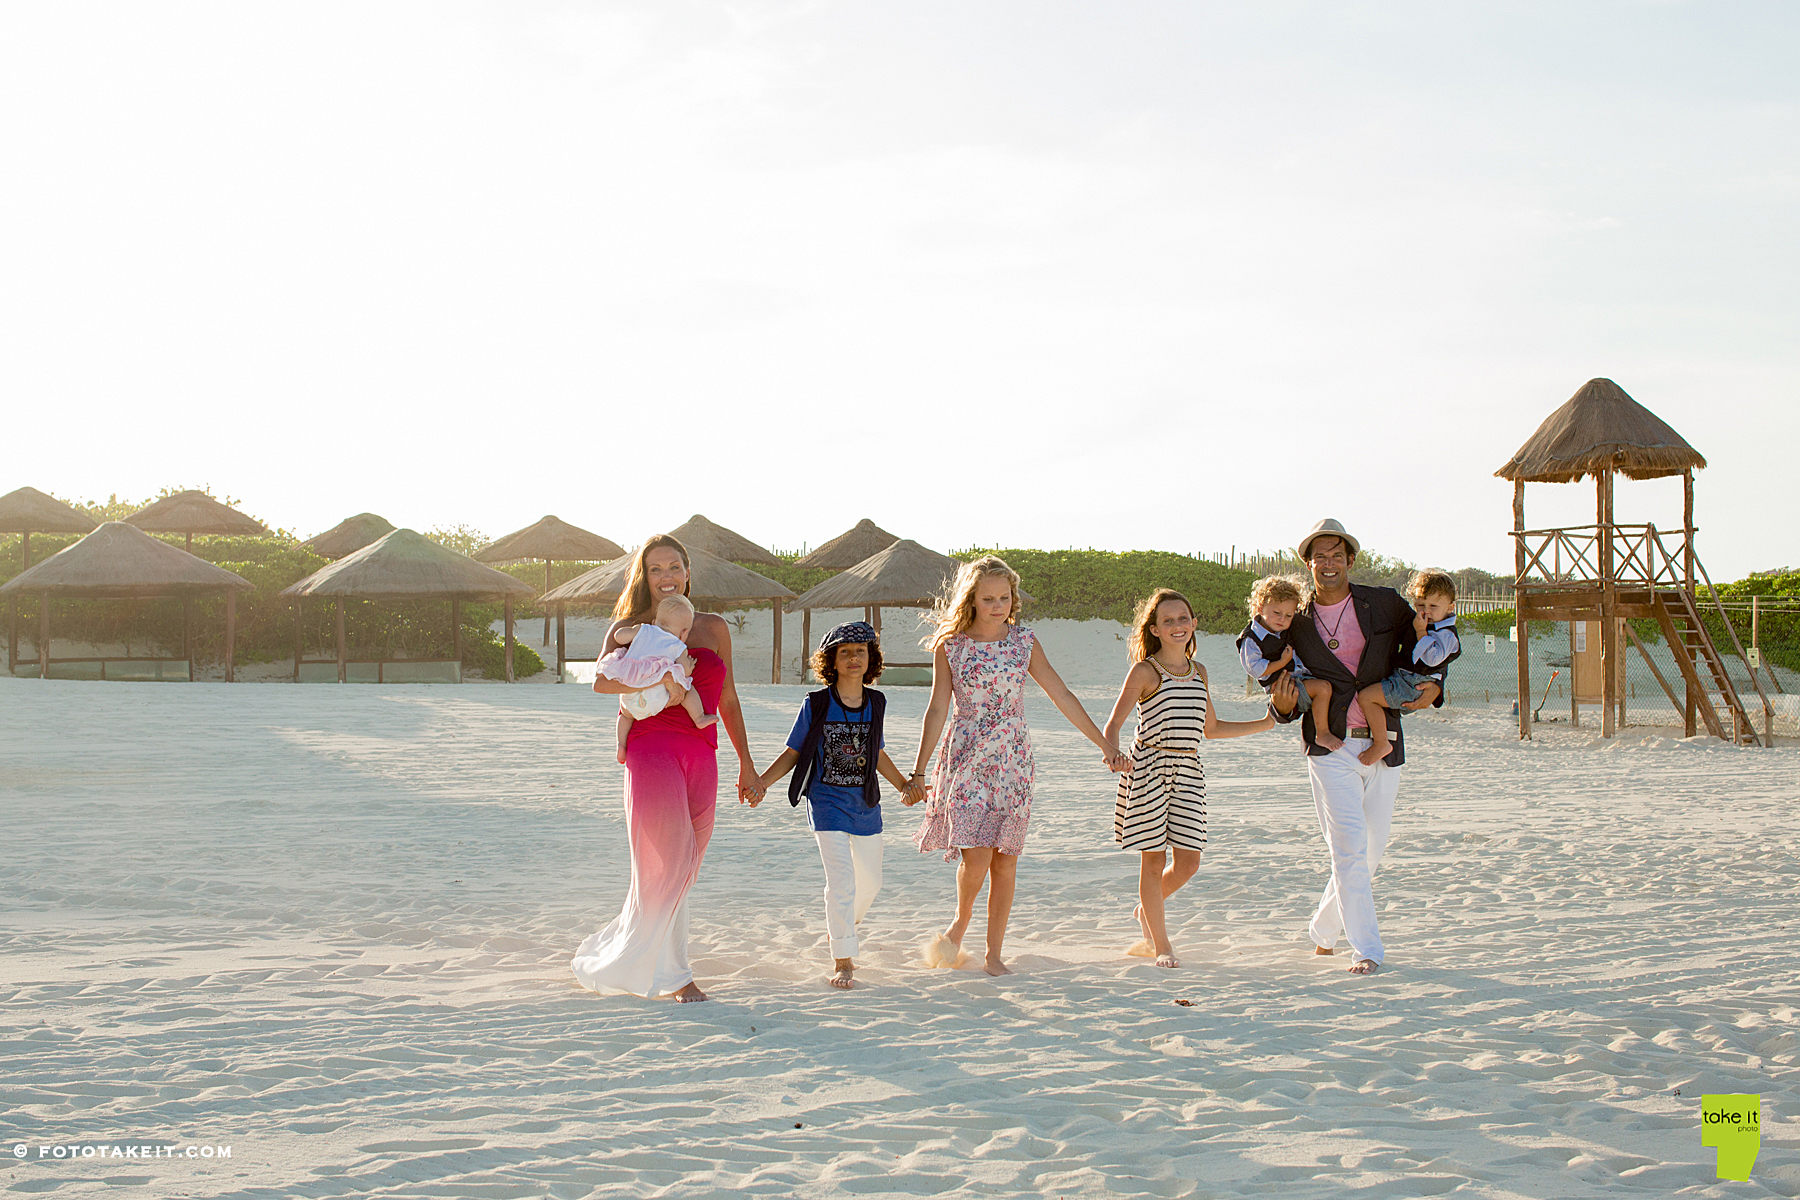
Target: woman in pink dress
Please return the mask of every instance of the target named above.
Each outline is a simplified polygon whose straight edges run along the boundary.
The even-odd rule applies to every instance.
[[[623,910],[611,924],[584,940],[570,964],[578,981],[588,989],[652,997],[672,992],[678,1003],[707,1000],[689,968],[687,895],[696,881],[713,827],[718,779],[716,726],[699,730],[681,703],[680,686],[664,681],[672,689],[669,706],[632,724],[625,746],[625,801],[632,875]],[[757,780],[731,671],[731,644],[728,624],[715,614],[696,614],[686,643],[694,660],[693,683],[706,711],[717,713],[739,757],[739,800]],[[645,623],[664,597],[688,594],[688,555],[679,540],[659,534],[639,548],[604,650],[616,648],[615,633],[624,626]],[[623,683],[599,675],[593,690],[616,695],[630,689]]]
[[[1030,630],[1018,626],[1018,575],[1001,559],[990,555],[962,565],[937,616],[938,626],[929,643],[935,651],[933,687],[912,780],[921,780],[955,702],[947,746],[937,756],[925,817],[914,839],[921,852],[944,850],[946,861],[958,861],[956,914],[948,928],[924,948],[927,966],[953,966],[962,960],[961,945],[984,881],[989,891],[985,968],[989,975],[1011,974],[1001,955],[1016,884],[1016,863],[1022,850],[1030,814],[1034,762],[1023,703],[1025,678],[1033,678],[1070,722],[1101,750],[1107,766],[1117,772],[1129,761],[1104,735],[1054,670]]]

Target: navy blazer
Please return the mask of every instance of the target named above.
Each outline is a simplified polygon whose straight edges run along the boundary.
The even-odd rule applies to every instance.
[[[1331,682],[1332,692],[1328,715],[1330,730],[1341,738],[1347,736],[1347,710],[1356,693],[1385,679],[1396,669],[1413,669],[1412,656],[1417,641],[1413,607],[1393,589],[1351,583],[1352,607],[1366,642],[1354,676],[1344,667],[1317,632],[1312,602],[1298,612],[1288,632],[1295,655],[1314,676]],[[1387,725],[1393,749],[1383,762],[1396,768],[1404,763],[1400,711],[1387,707]],[[1307,755],[1324,755],[1331,752],[1317,744],[1314,714],[1309,709],[1301,723]],[[1286,724],[1296,717],[1274,710],[1277,721]],[[1440,688],[1433,707],[1441,706],[1445,700]]]

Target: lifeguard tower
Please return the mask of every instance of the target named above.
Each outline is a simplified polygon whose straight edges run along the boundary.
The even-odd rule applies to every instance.
[[[1686,737],[1696,735],[1698,714],[1710,734],[1739,744],[1769,745],[1772,720],[1770,705],[1694,548],[1694,470],[1706,467],[1705,459],[1668,425],[1638,403],[1609,378],[1592,379],[1543,423],[1496,476],[1514,481],[1515,596],[1520,738],[1531,737],[1529,622],[1534,619],[1585,624],[1587,637],[1571,634],[1576,692],[1597,686],[1602,736],[1611,738],[1625,717],[1625,645],[1634,645],[1676,710],[1683,712]],[[1679,475],[1684,478],[1684,512],[1680,533],[1659,530],[1654,524],[1618,524],[1614,518],[1614,474],[1637,480]],[[1596,480],[1596,521],[1594,525],[1532,530],[1525,526],[1525,483],[1572,483],[1590,475]],[[1723,629],[1763,704],[1760,737],[1701,613]],[[1656,620],[1683,680],[1681,699],[1626,621],[1630,617]]]

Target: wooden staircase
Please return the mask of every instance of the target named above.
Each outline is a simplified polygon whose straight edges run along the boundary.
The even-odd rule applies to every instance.
[[[1701,620],[1693,602],[1692,594],[1683,588],[1657,588],[1651,599],[1652,609],[1709,733],[1735,744],[1758,746],[1762,742],[1726,669],[1725,664]],[[1719,713],[1711,700],[1715,691],[1722,696],[1731,718],[1732,728],[1728,737]],[[1710,685],[1703,679],[1700,668],[1702,662],[1710,676]]]

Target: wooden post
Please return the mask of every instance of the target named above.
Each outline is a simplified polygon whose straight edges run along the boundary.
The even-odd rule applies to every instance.
[[[235,589],[228,588],[226,592],[225,657],[225,682],[230,683],[235,682],[235,660],[234,649],[236,616],[235,611]],[[192,678],[192,669],[190,663],[190,678]]]
[[[453,635],[453,656],[458,666],[458,681],[461,682],[463,654],[460,615],[460,596],[453,596],[451,602],[451,619]]]
[[[799,670],[800,682],[803,684],[807,682],[808,663],[812,652],[812,645],[810,634],[811,608],[802,609],[803,616],[802,639],[803,643]]]
[[[1569,625],[1570,668],[1567,692],[1570,704],[1570,716],[1571,728],[1579,728],[1579,704],[1577,698],[1577,689],[1575,685],[1575,661],[1577,650],[1575,623],[1571,618]]]
[[[779,685],[782,681],[783,617],[783,604],[780,597],[773,599],[773,646],[772,683]]]
[[[347,652],[345,626],[345,598],[340,596],[336,598],[336,638],[338,683],[342,684],[347,682]]]
[[[50,662],[50,631],[49,627],[50,593],[40,593],[39,646],[40,680],[47,680]]]
[[[503,612],[505,626],[504,651],[506,680],[510,683],[514,681],[514,639],[513,606],[511,595],[504,597]]]
[[[865,613],[864,618],[865,622],[873,625],[875,619],[873,606],[865,606]]]
[[[303,652],[302,617],[302,609],[303,601],[301,597],[296,596],[294,602],[294,663],[293,678],[296,683],[300,681]]]
[[[1692,602],[1695,590],[1695,563],[1694,540],[1696,532],[1694,524],[1694,489],[1693,470],[1689,468],[1683,472],[1684,484],[1684,565],[1685,587]],[[1694,684],[1685,680],[1684,737],[1696,737],[1697,698]],[[1680,653],[1684,658],[1688,651],[1684,649]]]
[[[190,681],[192,677],[192,596],[184,594],[182,598],[182,657],[189,661]]]
[[[185,547],[186,552],[192,554],[192,543],[193,533],[189,530],[186,534]]]
[[[565,682],[564,674],[566,662],[566,602],[558,601],[556,608],[556,637],[557,683]]]
[[[1612,738],[1616,731],[1616,707],[1618,703],[1616,682],[1617,650],[1615,643],[1617,631],[1615,618],[1616,594],[1613,561],[1613,473],[1610,469],[1598,472],[1596,480],[1599,534],[1600,610],[1599,637],[1601,676],[1601,732],[1603,738]]]
[[[551,619],[549,610],[546,606],[544,610],[544,627],[543,646],[549,646],[551,639]],[[551,589],[551,560],[546,558],[544,564],[544,592],[548,593]]]
[[[878,605],[873,607],[873,618],[872,625],[876,633],[879,635],[882,629],[881,606]]]
[[[22,551],[23,559],[22,570],[29,568],[31,564],[30,551],[30,532],[26,531],[22,533]]]
[[[1524,578],[1527,556],[1523,534],[1525,527],[1525,483],[1522,478],[1515,480],[1513,507],[1515,538],[1515,623],[1519,732],[1522,741],[1532,736],[1531,724],[1529,643],[1529,629],[1524,601]]]

